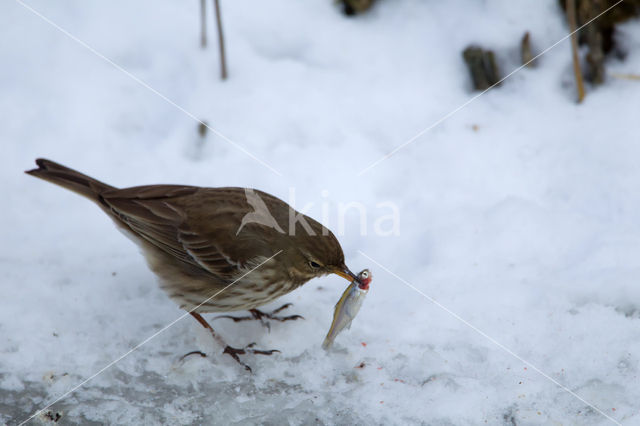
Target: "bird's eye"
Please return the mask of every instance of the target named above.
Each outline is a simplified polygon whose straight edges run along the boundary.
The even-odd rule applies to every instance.
[[[361,275],[363,279],[364,278],[365,279],[369,277],[369,275],[368,271],[363,271]]]
[[[314,269],[320,268],[320,265],[317,263],[313,261],[309,261],[309,265]]]

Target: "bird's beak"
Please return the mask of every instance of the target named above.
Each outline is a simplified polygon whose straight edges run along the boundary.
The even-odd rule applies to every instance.
[[[349,270],[349,268],[345,266],[347,265],[342,265],[341,267],[337,267],[332,270],[332,272],[344,278],[350,282],[352,282],[357,279],[357,276]]]

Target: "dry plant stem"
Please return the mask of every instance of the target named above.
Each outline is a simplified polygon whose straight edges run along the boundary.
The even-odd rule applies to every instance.
[[[526,32],[521,40],[521,60],[523,65],[530,68],[536,66],[533,60],[534,56],[531,49],[530,34],[529,32]]]
[[[206,0],[200,0],[201,28],[201,48],[205,48],[207,44],[206,15]]]
[[[629,74],[612,73],[610,76],[617,79],[631,80],[640,81],[640,74]]]
[[[225,80],[227,77],[226,58],[225,54],[224,41],[222,26],[221,14],[220,11],[219,0],[213,0],[216,18],[217,29],[218,33],[219,49],[220,55],[221,75],[221,79]]]
[[[576,9],[575,0],[567,0],[566,5],[566,14],[568,19],[569,27],[571,33],[571,45],[574,70],[578,95],[578,103],[581,103],[584,98],[585,94],[583,80],[580,65],[580,59],[578,53],[578,36],[576,30],[577,26],[576,21]]]

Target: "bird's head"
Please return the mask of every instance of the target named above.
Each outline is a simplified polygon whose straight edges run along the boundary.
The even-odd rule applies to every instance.
[[[310,279],[330,274],[336,274],[346,279],[351,282],[358,277],[346,267],[343,251],[337,239],[331,231],[311,219],[308,223],[312,223],[314,233],[302,232],[296,235],[294,239],[295,243],[289,250],[292,252],[293,261],[289,265],[291,275],[304,282]]]

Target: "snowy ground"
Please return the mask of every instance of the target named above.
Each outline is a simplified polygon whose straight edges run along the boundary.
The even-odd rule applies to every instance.
[[[568,41],[542,56],[536,69],[521,71],[363,175],[360,171],[472,97],[460,51],[473,41],[495,49],[504,74],[518,66],[517,42],[528,29],[538,52],[562,38],[567,31],[553,0],[381,1],[369,15],[346,20],[328,0],[222,1],[231,79],[220,83],[216,49],[200,50],[198,43],[198,1],[27,2],[40,13],[277,170],[280,176],[213,133],[199,144],[196,121],[13,0],[0,3],[0,121],[3,242],[0,252],[0,423],[17,424],[183,314],[159,289],[135,246],[115,230],[107,217],[84,199],[21,173],[39,156],[51,158],[119,186],[159,183],[257,187],[294,203],[337,230],[340,203],[360,202],[367,209],[366,233],[361,232],[358,211],[351,209],[340,239],[352,270],[373,269],[373,287],[352,328],[338,337],[335,352],[328,354],[319,349],[345,281],[337,277],[316,280],[275,303],[293,302],[306,321],[273,325],[269,335],[257,324],[216,322],[221,333],[238,346],[255,340],[261,347],[281,349],[280,356],[246,358],[256,374],[249,375],[223,356],[177,362],[180,355],[195,349],[214,350],[207,334],[195,321],[186,317],[49,409],[66,423],[365,424],[583,424],[640,424],[640,220],[638,117],[640,82],[613,79],[588,95],[583,105],[575,105]],[[638,21],[623,25],[627,61],[610,63],[609,71],[631,73],[640,71],[640,33]],[[398,205],[401,223],[397,235],[377,235],[373,224],[388,211],[378,203]]]

